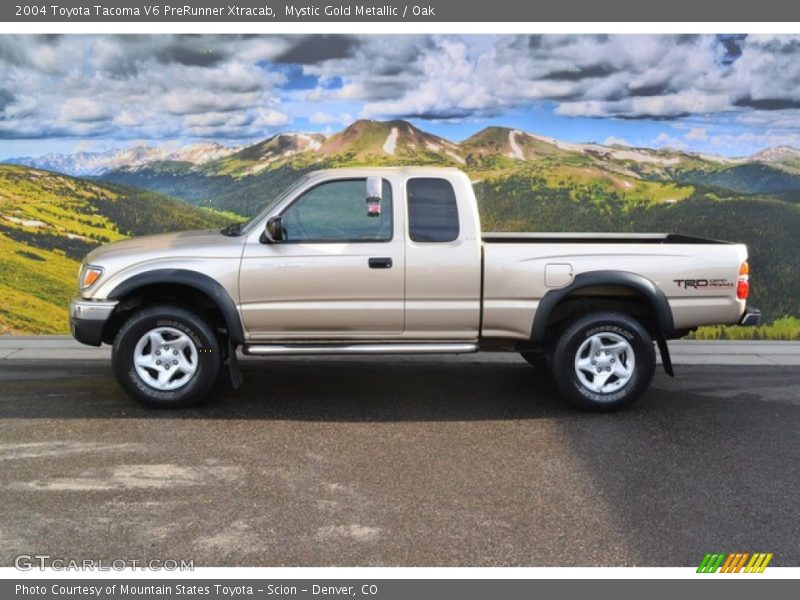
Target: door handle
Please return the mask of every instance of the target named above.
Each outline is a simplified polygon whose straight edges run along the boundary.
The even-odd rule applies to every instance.
[[[373,257],[368,259],[368,263],[370,268],[375,269],[387,269],[393,267],[393,262],[392,258],[388,257]]]

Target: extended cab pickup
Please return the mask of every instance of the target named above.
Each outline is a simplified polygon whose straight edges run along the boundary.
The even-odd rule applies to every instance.
[[[724,323],[756,324],[761,313],[745,307],[749,288],[746,246],[669,234],[573,234],[481,233],[476,200],[468,176],[455,169],[411,167],[338,169],[310,173],[272,201],[251,222],[222,229],[139,237],[99,247],[86,256],[79,274],[80,295],[71,304],[71,324],[74,337],[87,345],[112,344],[115,376],[128,394],[153,407],[192,405],[208,391],[226,360],[234,387],[242,384],[235,351],[261,356],[329,354],[464,353],[485,349],[517,352],[552,375],[562,395],[579,409],[610,410],[630,404],[645,392],[655,372],[655,341],[668,374],[672,374],[666,341],[702,325]]]

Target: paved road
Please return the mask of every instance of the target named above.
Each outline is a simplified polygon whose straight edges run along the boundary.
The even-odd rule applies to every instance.
[[[800,342],[774,341],[716,341],[674,340],[669,342],[673,364],[736,365],[763,365],[800,366]],[[82,345],[69,336],[0,336],[0,360],[110,360],[111,350],[110,346],[94,347]],[[483,360],[507,360],[507,356],[500,354],[483,354]]]
[[[66,558],[192,558],[198,566],[247,565],[498,565],[695,565],[706,551],[774,551],[774,565],[800,566],[800,389],[797,366],[686,366],[675,381],[659,373],[648,396],[632,410],[612,415],[589,415],[564,409],[548,383],[523,361],[468,358],[383,358],[370,362],[346,359],[288,360],[244,364],[246,388],[235,394],[222,382],[209,406],[180,412],[145,411],[121,395],[105,361],[3,361],[0,375],[0,564],[9,565],[18,553],[43,553]]]

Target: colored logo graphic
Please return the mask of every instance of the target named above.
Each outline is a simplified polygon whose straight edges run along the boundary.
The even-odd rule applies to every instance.
[[[763,573],[773,557],[773,553],[706,553],[696,572],[699,573],[737,573],[741,572],[746,573]]]

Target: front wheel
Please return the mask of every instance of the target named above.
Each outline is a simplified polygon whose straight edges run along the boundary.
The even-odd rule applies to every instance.
[[[553,357],[553,373],[556,384],[565,399],[577,408],[594,411],[612,411],[628,406],[640,398],[649,386],[655,372],[655,352],[652,339],[644,327],[636,320],[625,314],[613,312],[598,312],[581,317],[565,329],[557,341]]]
[[[206,394],[217,378],[222,360],[219,344],[212,330],[199,316],[185,309],[174,306],[157,306],[144,309],[134,314],[121,328],[115,339],[112,352],[112,363],[117,380],[128,395],[148,406],[156,408],[178,408],[195,404]]]

